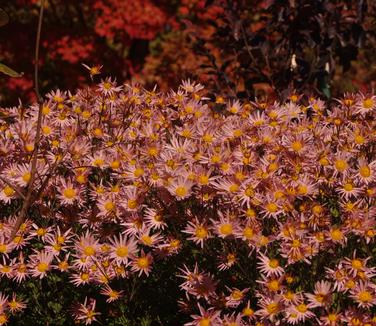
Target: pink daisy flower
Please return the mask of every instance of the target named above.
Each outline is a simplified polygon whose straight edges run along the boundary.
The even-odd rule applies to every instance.
[[[121,263],[124,264],[128,264],[129,260],[134,257],[137,253],[137,251],[138,251],[136,242],[133,238],[129,238],[129,239],[125,236],[119,235],[119,238],[115,237],[109,240],[110,244],[110,258],[114,259],[115,262],[119,264]]]
[[[148,277],[152,268],[153,258],[151,254],[152,253],[149,253],[145,254],[142,250],[140,256],[133,258],[132,262],[132,266],[131,270],[136,273],[140,273],[139,274],[140,277],[144,272]]]
[[[267,277],[274,276],[279,277],[283,275],[284,274],[284,270],[280,265],[280,264],[279,260],[275,259],[276,258],[271,259],[260,252],[258,253],[258,257],[260,260],[260,262],[258,262],[258,267],[262,273],[266,275]]]
[[[30,256],[30,260],[28,264],[31,276],[36,277],[42,278],[46,276],[47,272],[51,269],[54,256],[51,252],[43,251],[36,251],[35,254],[34,254]]]

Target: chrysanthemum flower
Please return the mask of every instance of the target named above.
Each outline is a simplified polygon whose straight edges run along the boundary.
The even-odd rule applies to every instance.
[[[159,243],[163,240],[163,235],[162,237],[160,233],[151,234],[151,229],[146,227],[145,227],[141,229],[138,235],[138,239],[139,243],[145,246],[150,247],[157,247]]]
[[[41,251],[37,251],[31,256],[30,257],[30,261],[28,265],[30,269],[30,274],[34,277],[36,277],[43,278],[51,268],[52,266],[52,262],[54,257],[52,253],[51,252]]]
[[[19,312],[25,309],[26,307],[26,303],[23,301],[18,299],[15,293],[12,294],[12,299],[8,301],[8,305],[9,309],[12,314]]]
[[[177,198],[179,200],[185,199],[191,195],[191,189],[194,183],[186,178],[179,177],[175,179],[174,178],[172,182],[171,183],[167,188],[171,194]]]
[[[163,218],[162,212],[158,212],[157,210],[151,208],[147,208],[146,207],[144,216],[146,224],[147,224],[150,228],[159,230],[158,229],[162,230],[166,228],[167,225]]]
[[[286,318],[287,322],[293,324],[293,325],[304,322],[308,319],[312,318],[315,316],[313,312],[308,309],[310,308],[307,304],[303,303],[301,303],[297,305],[293,305],[286,308]]]
[[[258,261],[258,267],[262,273],[264,273],[267,277],[274,276],[278,277],[283,275],[284,271],[284,270],[280,265],[280,264],[279,260],[275,259],[276,258],[271,259],[259,252],[258,254],[260,261],[259,263]]]
[[[106,301],[108,303],[114,302],[115,301],[122,297],[124,291],[118,291],[113,289],[107,284],[105,284],[100,293],[108,297]]]
[[[343,315],[341,313],[337,312],[328,312],[327,314],[320,317],[320,325],[325,326],[335,326],[344,321],[343,319]]]
[[[245,297],[245,294],[248,292],[249,288],[246,288],[242,290],[240,290],[237,288],[235,288],[231,289],[227,287],[227,288],[230,292],[230,294],[225,298],[226,300],[226,306],[229,307],[233,308],[236,307],[241,304]]]
[[[206,240],[211,237],[210,236],[210,231],[208,226],[204,223],[199,222],[196,217],[195,221],[189,221],[187,226],[186,227],[182,232],[191,235],[188,239],[198,244],[203,248],[204,242]]]
[[[75,319],[84,322],[86,326],[87,325],[91,324],[93,321],[97,321],[96,317],[101,314],[100,313],[95,311],[96,301],[97,300],[91,299],[90,298],[89,303],[86,296],[83,304],[79,304],[79,305],[74,313]]]
[[[220,317],[220,311],[216,310],[212,307],[208,309],[204,309],[199,303],[197,304],[199,309],[200,315],[191,315],[192,321],[188,323],[184,324],[184,326],[196,326],[215,325],[219,325],[221,320]]]
[[[60,185],[56,188],[58,188],[59,193],[58,197],[63,205],[71,205],[74,203],[80,203],[82,200],[81,195],[81,191],[79,187],[72,185],[74,184],[70,181],[65,181],[64,179],[60,179]]]
[[[71,229],[66,230],[63,234],[61,230],[59,226],[58,226],[53,234],[47,234],[46,237],[46,245],[45,247],[46,251],[53,253],[56,256],[60,254],[60,252],[65,251],[69,248],[71,242],[71,238],[75,237],[74,236]]]
[[[236,220],[229,217],[231,217],[231,213],[227,211],[227,212],[223,213],[219,210],[218,213],[219,220],[217,220],[211,219],[212,223],[213,223],[213,227],[216,233],[220,238],[224,238],[228,237],[233,236],[238,232],[239,226]]]
[[[132,271],[136,273],[139,273],[139,277],[140,276],[144,273],[148,276],[152,268],[153,258],[151,254],[149,253],[145,254],[142,250],[140,256],[133,258],[132,263]]]
[[[374,110],[376,109],[376,96],[369,96],[361,94],[358,97],[355,105],[356,109],[356,113],[363,114],[368,114]]]
[[[368,309],[375,305],[376,305],[376,289],[374,284],[367,282],[360,281],[357,286],[353,288],[350,292],[350,297],[355,301],[356,301],[359,307]]]
[[[129,260],[134,257],[137,253],[137,245],[135,240],[131,238],[128,239],[127,237],[123,236],[119,236],[119,238],[115,237],[109,240],[110,244],[110,258],[114,259],[116,263],[119,263],[128,264]]]
[[[84,284],[88,284],[91,281],[92,277],[92,276],[89,270],[85,271],[82,271],[78,273],[71,274],[70,278],[70,282],[74,284],[75,286],[79,286]]]
[[[363,158],[359,158],[358,163],[358,167],[356,177],[359,181],[365,184],[368,184],[376,180],[376,160],[375,160],[370,163],[369,163]]]
[[[258,303],[260,307],[255,313],[255,315],[260,316],[262,320],[263,319],[267,319],[273,322],[274,321],[276,320],[276,316],[283,310],[283,305],[281,304],[281,300],[279,296],[277,295],[273,297],[261,297]]]
[[[224,255],[223,255],[219,258],[220,262],[218,266],[218,270],[222,271],[230,268],[236,264],[237,260],[236,254],[232,253],[228,253]]]
[[[75,245],[76,252],[80,255],[82,255],[86,257],[91,257],[96,255],[96,254],[99,250],[99,241],[95,238],[94,234],[92,234],[87,230],[85,234],[80,236],[78,240],[76,240]]]
[[[113,217],[117,216],[118,209],[115,197],[111,194],[112,195],[100,196],[102,197],[97,200],[97,206],[99,210],[98,215],[100,217]]]
[[[323,281],[316,282],[313,294],[309,293],[305,294],[309,302],[309,306],[312,308],[326,306],[330,305],[332,297],[331,295],[332,291],[332,287],[330,282],[322,280]]]

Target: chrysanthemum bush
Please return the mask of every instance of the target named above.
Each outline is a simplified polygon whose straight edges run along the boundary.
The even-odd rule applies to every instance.
[[[135,85],[116,85],[115,80],[105,79],[98,85],[71,93],[58,90],[47,94],[43,102],[40,143],[36,150],[34,145],[39,105],[2,109],[0,129],[0,215],[0,273],[4,286],[0,298],[0,325],[5,324],[27,307],[31,291],[47,280],[53,288],[54,277],[62,278],[68,287],[77,287],[79,295],[65,307],[76,321],[88,324],[105,319],[97,303],[102,300],[115,309],[120,303],[135,300],[134,289],[138,284],[145,284],[143,296],[148,297],[148,282],[156,271],[171,273],[164,277],[178,280],[180,290],[174,299],[179,302],[181,324],[202,326],[215,325],[374,325],[376,297],[375,275],[376,121],[376,96],[369,94],[348,94],[330,105],[317,98],[307,98],[294,93],[283,103],[252,102],[242,103],[236,99],[208,98],[202,85],[185,80],[177,90],[166,93],[145,90]],[[31,161],[37,154],[36,178],[32,188],[32,204],[25,219],[18,230],[14,229],[31,177]],[[166,286],[155,281],[151,287]],[[163,305],[163,297],[156,299]]]

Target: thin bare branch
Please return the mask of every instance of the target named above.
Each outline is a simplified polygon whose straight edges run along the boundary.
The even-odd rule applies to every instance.
[[[37,34],[35,48],[35,55],[34,78],[34,87],[38,100],[39,107],[37,121],[36,130],[36,134],[34,142],[34,150],[32,154],[31,161],[31,169],[30,173],[31,175],[29,184],[27,188],[27,192],[20,212],[10,235],[10,241],[12,241],[26,217],[29,208],[32,203],[33,188],[36,174],[36,170],[39,147],[41,131],[43,100],[40,94],[39,85],[38,75],[39,59],[39,53],[41,32],[43,17],[44,10],[45,0],[41,0],[40,10],[38,24]]]

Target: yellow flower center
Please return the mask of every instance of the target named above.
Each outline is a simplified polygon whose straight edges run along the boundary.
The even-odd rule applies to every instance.
[[[299,141],[294,141],[291,145],[292,149],[296,152],[298,152],[303,148],[303,144]]]
[[[325,157],[321,157],[319,161],[320,165],[325,166],[329,165],[329,160]]]
[[[137,178],[142,176],[144,174],[144,170],[141,168],[136,168],[134,172],[134,176]]]
[[[363,166],[359,168],[359,173],[363,178],[367,178],[370,177],[371,173],[371,168],[370,170],[369,166]]]
[[[315,296],[316,302],[317,300],[320,304],[321,303],[324,301],[325,297],[323,294],[319,293],[320,294],[316,294]]]
[[[8,273],[12,270],[11,269],[9,266],[5,265],[1,268],[1,272],[4,273]]]
[[[0,325],[4,325],[8,322],[8,318],[6,314],[5,313],[1,313],[0,316]]]
[[[104,165],[104,160],[100,158],[98,158],[94,160],[93,163],[94,166],[99,167]]]
[[[231,297],[235,300],[241,300],[243,298],[243,294],[242,291],[238,290],[235,290],[231,293]]]
[[[32,144],[26,144],[25,146],[25,150],[28,152],[32,152],[34,149],[34,145]]]
[[[343,239],[343,235],[342,231],[338,229],[333,229],[335,230],[331,230],[330,234],[333,240],[339,241]]]
[[[137,263],[138,267],[144,269],[142,268],[147,268],[149,265],[149,261],[147,257],[140,257],[139,259],[138,257]]]
[[[340,172],[342,172],[347,169],[348,165],[346,161],[341,159],[339,159],[335,161],[335,168]]]
[[[349,289],[355,288],[353,287],[356,285],[354,281],[351,279],[349,280],[345,283],[345,287]]]
[[[279,308],[279,307],[278,303],[277,303],[271,302],[273,303],[268,304],[266,307],[267,312],[271,315],[272,314],[274,314],[278,312]]]
[[[278,206],[274,203],[268,203],[266,206],[266,210],[271,213],[273,213],[277,212],[278,208]]]
[[[361,260],[357,259],[353,259],[351,262],[352,268],[357,269],[355,270],[359,270],[363,268],[363,264]]]
[[[250,227],[249,228],[248,226],[244,228],[243,232],[243,236],[247,239],[248,239],[248,240],[252,238],[254,234],[254,230]]]
[[[297,306],[296,305],[296,309],[301,313],[305,313],[308,309],[307,305],[303,304],[301,304]]]
[[[5,244],[0,244],[0,253],[5,253],[7,250],[7,245]]]
[[[95,250],[92,246],[88,246],[84,248],[84,251],[83,251],[86,256],[93,256],[95,254]]]
[[[369,98],[366,98],[363,102],[363,107],[366,109],[370,109],[374,106],[374,102],[373,99]]]
[[[23,174],[22,178],[24,182],[28,183],[30,181],[31,177],[31,173],[30,172],[26,172],[28,173]]]
[[[199,326],[210,326],[211,324],[211,320],[208,318],[202,318],[199,322]]]
[[[175,191],[175,194],[179,197],[185,197],[187,195],[188,191],[186,187],[184,186],[178,186]]]
[[[198,179],[198,182],[202,185],[207,185],[209,181],[209,177],[206,175],[200,175]]]
[[[279,290],[280,289],[280,285],[278,280],[272,280],[268,282],[267,286],[271,291],[275,291],[274,292]]]
[[[110,90],[112,88],[112,84],[108,82],[104,82],[103,84],[103,88],[107,90]]]
[[[119,257],[123,258],[128,256],[129,251],[127,247],[123,246],[119,246],[116,250],[116,255]]]
[[[368,291],[360,291],[358,294],[358,299],[362,302],[364,303],[372,301],[373,297],[372,299],[372,294]]]
[[[294,239],[291,244],[291,247],[294,248],[299,248],[301,244],[300,240],[298,239]]]
[[[245,308],[244,308],[242,312],[244,316],[249,317],[253,316],[254,314],[254,310],[248,307],[247,307]]]
[[[58,264],[58,268],[63,271],[66,270],[68,270],[66,269],[70,266],[69,265],[67,261],[63,261]]]
[[[220,226],[219,230],[222,235],[228,235],[232,234],[233,230],[232,224],[228,223],[225,223]]]
[[[43,126],[42,129],[43,134],[46,135],[50,135],[52,130],[51,129],[49,126]]]
[[[208,232],[205,227],[200,226],[196,228],[195,235],[197,238],[202,239],[206,238],[208,234]]]
[[[269,267],[274,268],[280,267],[279,266],[279,261],[276,259],[271,259],[269,262]]]
[[[237,129],[233,131],[233,137],[241,137],[243,133],[241,129]]]
[[[148,246],[151,246],[153,243],[153,239],[148,235],[143,235],[141,238],[144,244]]]
[[[110,163],[112,164],[110,164],[112,169],[118,169],[120,166],[120,161],[116,160],[115,160]]]
[[[76,190],[70,187],[68,188],[66,188],[63,192],[64,197],[66,197],[68,199],[73,199],[76,195]]]
[[[92,310],[88,310],[86,314],[86,316],[88,320],[92,319],[95,315],[95,312]]]
[[[229,188],[229,192],[234,193],[238,191],[239,187],[237,184],[232,184]]]
[[[344,183],[343,189],[347,191],[352,191],[354,188],[352,183],[346,183],[345,185]]]
[[[84,272],[82,273],[81,273],[80,277],[82,281],[85,281],[89,280],[89,274]]]
[[[94,136],[98,137],[102,137],[103,135],[103,131],[99,128],[95,128],[93,131]]]
[[[91,115],[91,113],[90,112],[85,110],[85,111],[82,112],[82,116],[84,119],[88,119]]]
[[[214,154],[211,158],[211,163],[216,164],[220,162],[221,160],[221,156],[216,154]]]
[[[105,210],[108,212],[113,211],[115,207],[114,203],[111,201],[107,201],[104,205]]]
[[[3,190],[4,194],[8,197],[12,197],[15,193],[15,190],[9,186],[5,186],[5,188]]]
[[[318,205],[315,205],[312,209],[314,214],[318,215],[322,213],[323,210],[322,206]]]
[[[44,115],[48,115],[50,112],[50,108],[47,106],[43,106],[42,110],[42,114]]]
[[[363,144],[365,141],[364,137],[358,134],[358,136],[357,134],[354,138],[355,143],[359,145]]]
[[[48,264],[44,262],[40,262],[37,266],[37,270],[42,273],[46,272],[49,267],[49,265]]]
[[[229,110],[230,112],[234,114],[238,112],[238,108],[236,106],[232,106]]]

